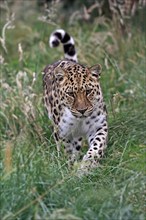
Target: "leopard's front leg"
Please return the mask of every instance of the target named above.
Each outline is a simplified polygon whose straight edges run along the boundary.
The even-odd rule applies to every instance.
[[[104,123],[102,126],[96,128],[95,132],[91,131],[88,136],[89,148],[86,154],[83,158],[84,163],[85,161],[85,167],[87,163],[88,168],[89,167],[95,167],[99,164],[99,160],[103,157],[104,151],[105,147],[106,149],[107,140],[107,136],[108,132],[107,123],[105,120]]]
[[[82,142],[82,137],[78,137],[80,138],[69,138],[71,139],[65,138],[63,140],[63,144],[65,148],[65,150],[68,156],[69,161],[67,162],[69,162],[69,166],[74,164],[74,163],[78,158],[80,155],[81,146]]]

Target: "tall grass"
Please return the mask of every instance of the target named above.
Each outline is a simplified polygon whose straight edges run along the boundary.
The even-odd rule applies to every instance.
[[[101,83],[108,111],[109,131],[109,142],[105,157],[102,161],[100,167],[94,170],[87,176],[80,178],[76,177],[74,170],[68,169],[66,158],[63,151],[58,158],[55,144],[53,139],[51,126],[44,109],[42,101],[42,77],[41,72],[46,65],[55,61],[63,57],[62,48],[52,49],[48,48],[48,39],[49,35],[54,28],[54,24],[48,24],[37,19],[41,15],[35,10],[27,18],[22,16],[12,21],[11,27],[16,26],[13,28],[5,30],[5,45],[7,52],[2,44],[1,49],[1,124],[0,122],[1,133],[1,219],[6,220],[18,219],[55,220],[91,220],[145,220],[145,214],[144,196],[145,188],[145,128],[145,92],[144,88],[145,84],[145,33],[133,26],[131,28],[132,38],[120,38],[112,25],[104,19],[95,19],[94,24],[83,23],[81,27],[78,23],[73,26],[65,26],[58,23],[57,27],[60,25],[73,35],[75,39],[80,62],[89,65],[101,63],[103,67],[103,73],[101,77]],[[5,24],[6,13],[4,12],[1,27],[3,28]]]

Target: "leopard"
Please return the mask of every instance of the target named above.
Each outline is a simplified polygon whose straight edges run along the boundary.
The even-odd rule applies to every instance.
[[[73,37],[68,34],[64,29],[58,29],[51,33],[49,41],[50,47],[57,47],[61,42],[64,50],[64,58],[46,66],[43,71],[43,93],[44,105],[47,111],[48,116],[52,123],[54,130],[54,137],[58,151],[60,151],[63,145],[68,158],[69,164],[74,164],[77,160],[81,159],[81,164],[79,168],[81,170],[91,169],[99,166],[99,161],[103,158],[104,152],[107,146],[108,127],[107,118],[107,112],[105,103],[103,99],[102,90],[99,81],[102,69],[101,64],[96,64],[90,67],[79,63],[77,59],[77,54]],[[83,143],[85,139],[89,147],[83,156],[80,155],[81,149],[83,149]]]

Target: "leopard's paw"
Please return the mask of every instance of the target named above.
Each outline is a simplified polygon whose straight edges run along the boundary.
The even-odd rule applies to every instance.
[[[74,163],[74,168],[77,176],[80,177],[84,175],[86,175],[91,174],[91,173],[94,167],[95,168],[99,166],[99,165],[100,164],[95,161],[89,160],[82,160],[82,161],[75,164]]]

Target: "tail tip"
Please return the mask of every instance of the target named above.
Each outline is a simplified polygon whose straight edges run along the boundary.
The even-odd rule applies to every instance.
[[[51,36],[49,42],[50,47],[52,48],[53,47],[57,47],[60,43],[58,39],[55,38],[57,37]]]

